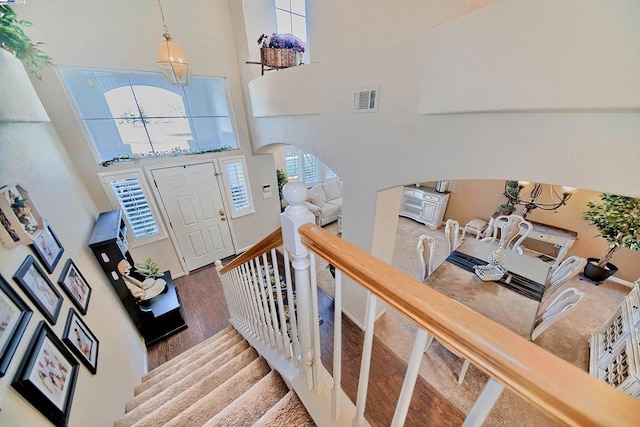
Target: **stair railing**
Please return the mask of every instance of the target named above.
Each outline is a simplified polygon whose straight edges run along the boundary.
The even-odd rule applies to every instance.
[[[367,426],[364,416],[375,322],[375,309],[378,299],[389,305],[418,326],[418,332],[393,421],[392,426],[403,426],[411,398],[426,340],[432,336],[468,360],[488,375],[490,379],[463,426],[481,426],[493,404],[505,387],[560,423],[571,425],[628,426],[637,425],[640,403],[493,321],[465,307],[314,224],[314,217],[304,205],[306,190],[303,184],[293,183],[285,186],[284,193],[289,205],[281,217],[282,228],[223,268],[218,264],[231,316],[231,322],[270,363],[278,365],[271,356],[278,353],[278,341],[271,339],[271,329],[275,335],[282,307],[275,308],[261,291],[267,289],[258,272],[266,265],[265,253],[271,251],[271,263],[277,263],[274,249],[282,243],[291,324],[291,328],[280,329],[284,349],[290,344],[292,358],[282,354],[282,358],[295,364],[296,371],[290,374],[294,388],[316,422],[323,420],[321,424],[346,425],[345,416],[349,416],[355,426]],[[356,406],[346,399],[341,387],[341,286],[344,275],[368,290],[364,340]],[[315,256],[319,256],[335,267],[335,303],[333,377],[326,381],[328,374],[320,362]],[[288,266],[290,259],[294,272],[295,289]],[[297,334],[286,334],[293,331],[297,320]],[[254,342],[266,348],[261,350]]]

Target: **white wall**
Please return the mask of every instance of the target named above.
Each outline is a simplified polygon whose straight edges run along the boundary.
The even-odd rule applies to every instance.
[[[125,401],[132,397],[133,389],[146,369],[146,348],[124,308],[87,245],[98,211],[73,167],[51,123],[0,123],[0,186],[18,184],[24,187],[42,215],[48,220],[64,247],[64,252],[53,274],[47,275],[65,299],[53,330],[58,337],[62,337],[68,311],[73,305],[56,283],[67,259],[72,258],[92,288],[87,314],[81,318],[100,341],[96,376],[92,375],[83,365],[79,365],[79,374],[71,410],[69,426],[111,426],[114,419],[123,414]],[[0,380],[0,425],[16,427],[50,426],[49,422],[10,386],[39,321],[45,319],[11,278],[28,254],[34,254],[28,246],[7,249],[0,245],[0,273],[33,310],[34,314],[5,375]],[[7,102],[23,94],[3,91],[2,102]],[[15,61],[23,78],[27,78],[22,66]]]
[[[637,15],[640,3],[632,1],[616,2],[588,1],[529,2],[509,0],[476,11],[486,18],[483,26],[468,15],[456,23],[454,19],[465,15],[468,4],[462,1],[421,1],[395,2],[358,0],[347,2],[329,0],[308,4],[314,58],[319,64],[318,102],[322,105],[322,114],[312,116],[264,117],[255,119],[256,136],[253,142],[256,149],[273,142],[291,143],[313,153],[344,179],[343,236],[365,250],[373,249],[377,191],[399,185],[443,179],[515,179],[558,183],[593,190],[640,196],[640,171],[635,164],[640,156],[640,124],[638,109],[613,108],[609,102],[591,103],[583,110],[551,111],[536,114],[529,111],[440,115],[417,114],[429,43],[449,21],[472,42],[474,37],[482,37],[481,28],[491,34],[496,25],[518,25],[512,21],[498,22],[492,12],[513,8],[507,17],[520,16],[520,8],[543,6],[549,20],[563,18],[562,24],[552,27],[559,42],[575,46],[579,55],[599,54],[590,46],[607,47],[598,32],[584,34],[581,18],[582,4],[588,3],[610,11],[607,25],[632,38],[626,41],[627,54],[637,59],[640,43],[636,20],[627,17]],[[446,81],[447,76],[474,79],[474,65],[493,61],[482,52],[450,50],[444,44],[437,53],[447,57],[448,69],[440,68],[437,76],[454,89],[457,80]],[[349,109],[352,89],[379,85],[379,112],[371,114],[352,114]],[[605,93],[609,78],[624,75],[629,71],[616,68],[627,61],[611,61],[608,54],[602,57],[612,68],[602,67],[604,76],[583,90]],[[513,31],[509,44],[518,48],[512,53],[527,56],[529,43],[534,41],[534,33]],[[347,311],[360,312],[361,295],[356,291],[344,301]],[[535,49],[536,60],[544,62],[555,58],[556,50]],[[535,82],[523,78],[518,89],[530,93],[536,91]],[[555,70],[562,79],[571,79],[577,70],[565,67]],[[555,14],[552,4],[574,8],[574,14]],[[395,234],[394,224],[389,223],[386,231],[377,223],[375,233]],[[497,73],[488,83],[492,88],[503,76]],[[627,14],[612,13],[613,9],[623,6]],[[274,89],[268,96],[281,96],[281,90]],[[473,32],[462,21],[473,22]],[[500,71],[509,77],[509,68]]]
[[[42,49],[54,58],[55,65],[148,71],[159,71],[155,63],[157,50],[163,31],[162,22],[157,2],[117,0],[106,2],[99,1],[71,0],[60,3],[43,0],[34,0],[24,5],[15,5],[19,17],[34,22],[28,33],[33,40],[46,42]],[[169,31],[188,56],[192,66],[192,75],[227,77],[231,104],[241,153],[246,158],[256,213],[228,221],[233,228],[235,250],[241,250],[255,243],[278,226],[279,202],[277,197],[262,199],[262,185],[277,186],[273,156],[269,154],[256,156],[252,155],[241,84],[229,5],[226,0],[193,0],[188,5],[176,0],[166,0],[162,3]],[[97,164],[78,120],[54,69],[44,69],[42,82],[34,81],[36,89],[73,163],[99,211],[113,210],[96,175],[100,172],[136,168],[176,162],[176,158],[145,160],[135,163],[119,163],[106,168]],[[183,271],[171,240],[168,238],[155,243],[130,249],[136,261],[151,256],[164,269],[170,269],[174,277]],[[178,161],[198,160],[238,155],[238,150],[229,152],[182,157]]]

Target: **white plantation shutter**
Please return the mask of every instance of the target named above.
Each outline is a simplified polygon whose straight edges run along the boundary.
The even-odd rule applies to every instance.
[[[122,210],[130,232],[129,236],[133,243],[141,244],[164,237],[163,231],[157,222],[155,212],[149,200],[142,176],[139,171],[100,174],[100,178],[114,206],[119,206]]]
[[[305,153],[303,158],[304,166],[304,183],[309,187],[320,183],[319,168],[319,162],[317,158],[311,154]]]
[[[338,180],[339,178],[337,174],[331,169],[327,166],[325,166],[325,181],[331,181]]]
[[[246,166],[244,157],[232,157],[230,158],[221,159],[221,164],[223,171],[223,177],[232,211],[230,217],[235,218],[252,213],[254,212],[250,190]]]
[[[301,181],[300,176],[301,178],[302,164],[301,153],[299,150],[291,149],[284,149],[285,163],[285,171],[288,177],[288,182]]]

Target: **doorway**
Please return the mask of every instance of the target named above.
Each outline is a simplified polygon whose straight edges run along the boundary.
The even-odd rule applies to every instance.
[[[189,272],[234,254],[235,252],[225,208],[215,166],[212,162],[200,163],[152,169],[151,173],[160,199],[177,243],[179,253]]]

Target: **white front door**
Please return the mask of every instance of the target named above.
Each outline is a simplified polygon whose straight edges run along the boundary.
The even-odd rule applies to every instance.
[[[232,242],[230,230],[226,216],[219,185],[213,163],[200,163],[196,164],[156,169],[152,170],[152,174],[180,251],[189,271],[205,266],[235,253]]]

